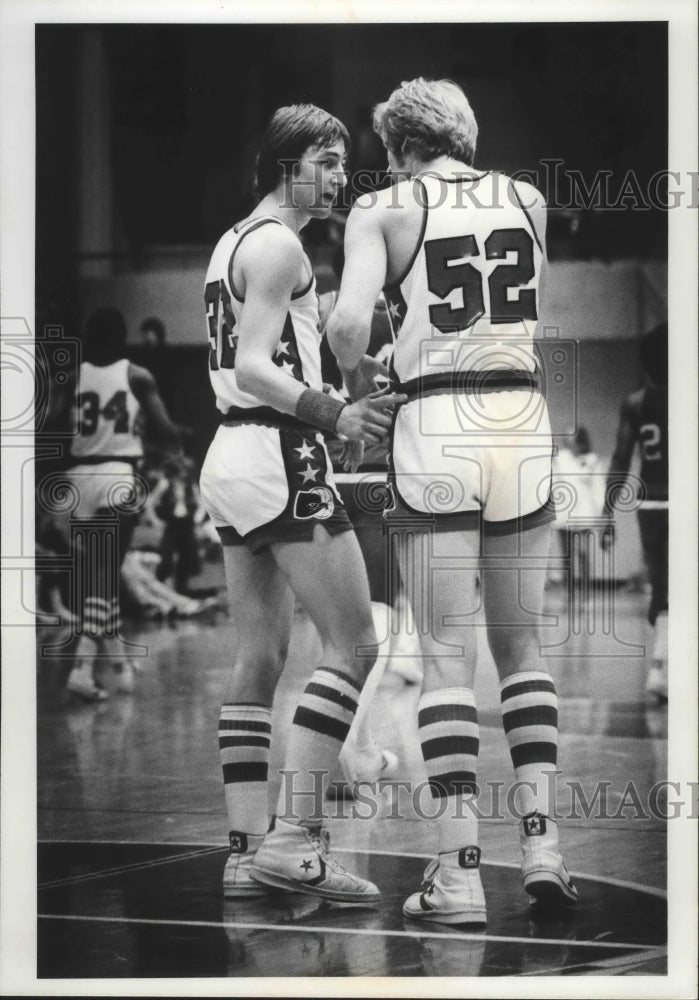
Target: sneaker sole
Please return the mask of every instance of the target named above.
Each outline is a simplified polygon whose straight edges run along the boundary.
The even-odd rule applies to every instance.
[[[302,882],[259,867],[254,865],[249,873],[251,878],[265,885],[271,886],[291,892],[301,893],[340,902],[375,904],[380,901],[380,893],[354,893],[325,889],[319,886],[312,886]]]
[[[223,896],[227,899],[243,899],[260,898],[275,894],[275,890],[271,887],[263,886],[261,883],[254,886],[245,887],[237,886],[223,886]]]
[[[437,910],[433,911],[423,911],[415,912],[403,906],[403,915],[407,918],[418,921],[423,921],[454,925],[463,925],[467,924],[480,925],[485,925],[487,922],[485,909],[481,910],[458,911],[446,913],[441,913]]]
[[[562,905],[575,905],[578,901],[578,894],[572,890],[554,873],[539,872],[525,880],[525,890],[531,896],[530,904],[545,907],[554,907]]]

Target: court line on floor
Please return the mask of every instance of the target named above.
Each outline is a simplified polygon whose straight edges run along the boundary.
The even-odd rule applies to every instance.
[[[151,859],[92,872],[63,878],[37,884],[37,889],[41,890],[64,886],[115,875],[144,870],[169,864],[174,862],[207,856],[225,850],[225,847],[205,847],[185,853],[170,855],[157,859]]]
[[[487,941],[505,943],[547,945],[562,947],[591,947],[611,950],[656,951],[658,946],[624,942],[608,942],[604,941],[537,938],[499,935],[489,935],[485,933],[444,933],[418,930],[404,931],[376,928],[346,928],[322,926],[294,925],[233,921],[185,921],[181,920],[60,914],[37,914],[38,919],[139,925],[218,929],[225,927],[244,930],[283,931],[294,933],[314,933],[346,935],[422,938],[469,941]]]
[[[570,871],[571,875],[577,878],[629,889],[645,893],[667,901],[667,892],[661,889],[618,878],[576,871]],[[194,846],[189,842],[158,842],[127,840],[99,840],[95,841],[80,839],[42,840],[37,840],[37,844],[95,844],[165,846]],[[333,851],[340,853],[397,857],[412,857],[430,861],[435,855],[413,851],[392,851],[380,849],[349,848],[333,847]],[[489,866],[516,869],[520,867],[518,863],[491,860],[483,858],[482,863]],[[228,846],[224,843],[217,846],[203,843],[202,848],[209,848],[212,854]],[[192,852],[192,856],[196,856],[198,852]]]
[[[570,871],[570,875],[580,879],[614,885],[618,887],[631,889],[649,894],[662,899],[667,899],[667,893],[663,890],[610,876],[605,876],[576,871]],[[401,856],[431,859],[435,855],[404,851],[406,852],[376,849],[332,848],[339,853],[371,854],[391,856]],[[481,864],[514,869],[520,869],[520,864],[513,862],[507,862],[490,860],[486,857],[482,857]]]
[[[574,974],[579,970],[584,970],[584,975],[593,975],[624,974],[629,974],[633,970],[638,969],[655,959],[667,957],[667,947],[658,947],[644,954],[636,952],[631,954],[596,960],[590,962],[564,966],[566,975]],[[560,967],[554,966],[547,969],[540,969],[517,973],[522,977],[528,977],[548,975],[561,975]]]

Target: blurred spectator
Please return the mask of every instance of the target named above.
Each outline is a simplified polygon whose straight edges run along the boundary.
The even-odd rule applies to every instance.
[[[50,565],[52,559],[70,555],[70,543],[68,538],[58,525],[56,518],[37,504],[35,534],[35,548],[37,559],[36,586],[37,612],[41,619],[46,614],[59,617],[59,626],[70,626],[75,627],[78,623],[78,616],[69,609],[70,598],[69,591],[69,574],[58,570]]]
[[[138,550],[133,550],[126,554],[121,571],[122,599],[126,612],[149,618],[174,617],[191,617],[220,604],[217,597],[193,599],[177,592],[157,578],[157,570],[162,558],[157,553]]]
[[[572,448],[561,448],[554,458],[552,487],[554,497],[559,497],[556,526],[563,554],[569,568],[571,586],[580,583],[586,590],[590,583],[590,569],[593,551],[596,546],[598,528],[589,522],[601,519],[604,504],[606,473],[606,466],[592,449],[589,431],[584,427],[580,427],[574,432]]]
[[[198,575],[201,568],[195,525],[204,520],[205,512],[200,501],[195,465],[191,459],[184,457],[165,462],[163,466],[163,476],[155,487],[151,499],[151,508],[164,525],[161,547],[162,558],[157,570],[157,578],[161,581],[173,580],[174,590],[186,595],[190,577]]]
[[[159,318],[152,316],[143,320],[139,327],[140,339],[140,348],[137,355],[138,363],[143,365],[154,376],[161,396],[169,412],[173,412],[173,404],[175,400],[176,388],[173,384],[171,349],[168,344],[165,324]]]
[[[166,345],[166,331],[164,323],[156,317],[150,317],[142,321],[139,330],[141,337],[141,343],[144,349],[150,353],[155,354],[162,350]]]

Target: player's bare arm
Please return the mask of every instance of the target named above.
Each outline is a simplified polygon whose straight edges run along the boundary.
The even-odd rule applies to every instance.
[[[633,419],[633,405],[631,396],[626,398],[621,407],[615,447],[610,463],[605,492],[603,515],[611,519],[600,538],[602,548],[606,550],[615,543],[615,528],[612,520],[614,508],[614,496],[619,487],[628,474],[636,441],[636,432]]]
[[[614,488],[619,486],[621,481],[627,476],[630,467],[636,440],[636,433],[632,414],[633,408],[631,398],[626,398],[621,407],[615,447],[610,463],[605,500],[605,514],[611,514]]]
[[[245,300],[238,329],[239,338],[236,356],[236,375],[238,387],[243,391],[264,399],[266,403],[287,414],[294,414],[304,386],[287,375],[273,363],[273,358],[281,336],[289,309],[293,292],[302,282],[304,258],[303,249],[298,239],[285,226],[264,227],[247,237],[239,252],[240,271],[244,286]]]
[[[368,347],[374,306],[386,279],[387,251],[381,224],[382,215],[381,206],[375,203],[375,196],[362,196],[354,205],[347,222],[344,245],[345,261],[341,285],[336,306],[328,322],[327,332],[329,344],[336,357],[351,395],[355,398],[367,389],[362,382],[360,365]]]
[[[283,374],[272,359],[281,335],[293,292],[302,280],[304,255],[301,244],[292,233],[275,226],[273,231],[260,230],[249,237],[241,251],[241,267],[245,281],[245,303],[241,317],[236,367],[239,388],[267,401],[270,405],[283,412],[300,416],[299,403],[303,395],[305,402],[314,391]],[[364,399],[341,408],[333,429],[351,439],[379,442],[386,436],[391,424],[391,410],[402,399],[393,394]]]
[[[70,412],[76,390],[76,375],[70,375],[65,385],[59,388],[53,384],[46,422],[47,428],[59,433],[70,433]]]
[[[140,405],[146,421],[146,435],[163,448],[175,451],[180,448],[180,438],[177,428],[170,418],[158,391],[154,377],[149,371],[141,367],[130,363],[129,368],[129,384]]]

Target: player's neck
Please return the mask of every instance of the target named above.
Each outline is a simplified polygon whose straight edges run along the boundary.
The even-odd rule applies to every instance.
[[[272,216],[277,218],[297,235],[310,220],[311,214],[287,203],[285,192],[279,192],[275,191],[268,194],[260,201],[249,217],[253,218],[263,216]]]
[[[466,175],[474,175],[478,173],[475,169],[460,161],[448,156],[440,156],[425,162],[417,158],[413,159],[410,165],[410,174],[415,177],[431,173],[443,177],[460,177]]]

